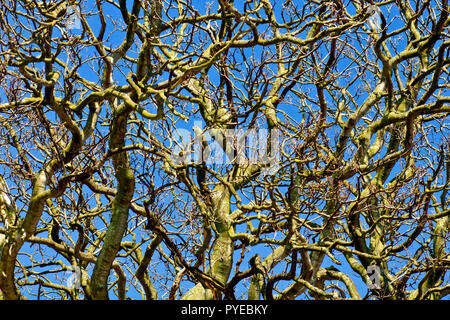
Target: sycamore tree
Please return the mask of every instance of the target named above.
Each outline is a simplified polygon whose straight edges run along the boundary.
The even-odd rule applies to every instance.
[[[252,0],[242,1],[120,0],[72,1],[0,0],[0,299],[442,299],[449,295],[450,86],[449,9],[447,0],[390,0],[378,2],[359,0]]]

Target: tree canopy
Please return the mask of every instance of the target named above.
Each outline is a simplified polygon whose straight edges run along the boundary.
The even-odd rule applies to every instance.
[[[0,0],[0,299],[330,299],[442,299],[449,295],[450,82],[449,9],[447,0],[389,0],[378,2],[359,0],[282,0],[212,1],[120,0],[70,1]]]

